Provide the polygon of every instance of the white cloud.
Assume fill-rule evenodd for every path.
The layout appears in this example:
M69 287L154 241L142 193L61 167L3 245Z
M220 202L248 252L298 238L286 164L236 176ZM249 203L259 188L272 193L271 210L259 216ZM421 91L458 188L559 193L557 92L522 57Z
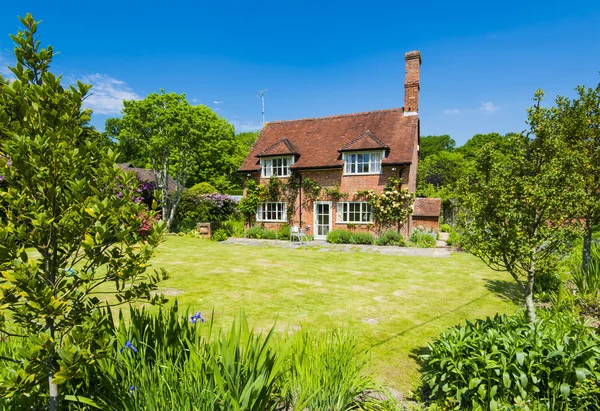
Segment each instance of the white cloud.
M262 129L262 124L258 123L250 122L242 122L233 120L232 123L234 126L236 132L241 132L256 131Z
M216 100L212 102L214 103L212 104L218 105L223 103L223 101Z
M460 110L458 109L446 109L442 112L445 114L459 114L460 112Z
M484 102L482 103L481 104L481 110L482 110L486 112L492 112L496 111L497 107L491 102Z
M123 81L111 77L105 74L96 73L94 74L83 76L82 82L93 85L89 96L85 99L84 104L85 108L90 108L97 114L119 114L123 106L123 100L138 100L142 98L137 94Z

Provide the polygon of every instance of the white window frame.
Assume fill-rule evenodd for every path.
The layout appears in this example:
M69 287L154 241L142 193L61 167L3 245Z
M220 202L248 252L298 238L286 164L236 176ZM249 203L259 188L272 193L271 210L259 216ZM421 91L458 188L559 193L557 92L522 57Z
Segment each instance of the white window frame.
M368 202L364 201L347 201L345 202L338 202L336 210L337 213L336 218L336 223L345 224L373 224L373 215L372 211ZM354 214L359 213L360 219L362 221L349 221L349 217L350 213ZM360 211L350 210L352 204L353 208L360 204ZM368 212L368 217L366 220L363 218Z
M286 202L262 202L264 203L259 203L256 216L256 220L260 222L287 222L286 207Z
M294 162L294 156L280 156L276 157L269 157L260 159L261 167L261 175L263 178L278 177L291 177L291 171L290 167ZM273 163L277 163L275 167Z
M382 173L382 161L385 156L385 151L357 151L355 152L347 152L343 153L344 167L344 175L377 175ZM369 161L365 163L364 158L365 155L369 155ZM373 159L374 154L380 157L379 160ZM365 165L368 165L368 171L364 171ZM354 171L352 171L353 165L354 167ZM358 170L362 168L362 172Z

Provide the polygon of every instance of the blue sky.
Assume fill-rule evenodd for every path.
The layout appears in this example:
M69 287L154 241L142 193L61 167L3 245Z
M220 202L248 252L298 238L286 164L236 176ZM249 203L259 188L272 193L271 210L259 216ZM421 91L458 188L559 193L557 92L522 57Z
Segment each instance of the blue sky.
M39 27L43 42L59 51L52 69L70 79L80 79L96 85L87 104L96 111L92 122L102 131L106 117L119 116L121 99L140 98L161 88L185 94L193 104L207 104L234 124L238 132L260 128L260 103L255 91L266 88L266 121L321 116L403 106L404 52L420 49L423 59L421 78L421 135L450 134L460 145L475 133L520 131L525 128L526 109L536 88L544 88L549 103L558 94L572 96L576 84L595 85L600 81L600 1L583 1L425 2L279 1L243 2L119 1L86 2L32 0L3 4L0 18L0 73L5 72L4 66L12 62L9 34L19 30L17 16L30 12L44 23Z

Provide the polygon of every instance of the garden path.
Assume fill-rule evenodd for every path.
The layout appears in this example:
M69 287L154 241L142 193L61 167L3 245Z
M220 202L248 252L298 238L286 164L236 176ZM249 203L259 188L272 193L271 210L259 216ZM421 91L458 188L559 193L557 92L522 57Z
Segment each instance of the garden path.
M411 256L432 257L445 258L450 257L450 250L445 248L422 248L406 247L363 245L337 244L331 244L324 241L314 240L304 244L294 243L283 240L265 240L259 239L237 238L232 237L221 244L229 245L233 244L260 247L274 247L294 249L301 248L317 249L324 252L362 252L366 253L388 255Z

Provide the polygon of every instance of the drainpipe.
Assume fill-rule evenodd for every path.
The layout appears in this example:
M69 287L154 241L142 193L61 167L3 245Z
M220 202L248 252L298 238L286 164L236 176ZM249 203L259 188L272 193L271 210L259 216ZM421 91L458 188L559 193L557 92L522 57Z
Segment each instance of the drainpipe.
M299 227L301 230L302 226L302 175L298 170L299 178L299 223Z

